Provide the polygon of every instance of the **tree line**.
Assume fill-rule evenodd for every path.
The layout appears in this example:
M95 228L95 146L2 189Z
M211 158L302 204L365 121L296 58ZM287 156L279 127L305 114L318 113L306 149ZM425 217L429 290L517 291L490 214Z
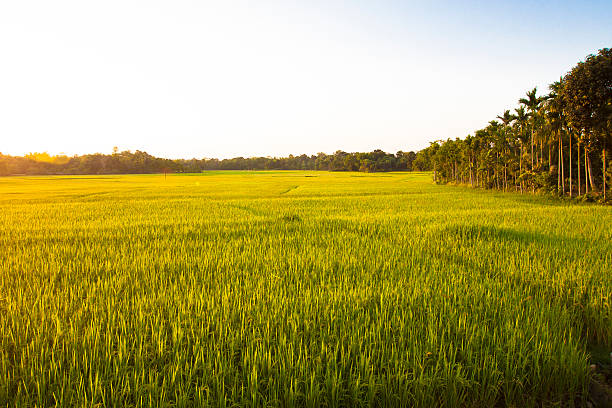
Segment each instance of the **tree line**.
M528 91L513 110L505 110L485 127L464 138L439 140L417 153L399 151L395 154L379 151L349 153L339 150L332 154L305 155L282 157L239 157L228 159L182 159L174 160L155 157L145 152L119 151L115 148L112 154L91 154L69 157L36 153L20 156L0 155L0 175L111 174L176 172L189 173L211 170L310 170L374 172L385 171L433 171L434 182L465 184L475 187L535 193L537 191L606 201L612 178L612 170L608 163L612 142L612 50L605 48L580 62L565 75L549 86L549 93L539 96L536 88Z
M612 49L604 48L595 55L591 55L571 69L567 74L549 86L549 93L538 96L536 87L518 101L518 106L513 111L505 110L485 127L462 139L437 141L417 154L434 174L434 180L439 183L459 183L479 187L510 191L530 192L543 191L565 196L579 196L585 199L606 201L612 173L608 162L612 143Z
M180 159L174 160L156 157L141 151L132 152L128 151L119 152L115 149L112 154L90 154L70 157L62 155L52 156L46 153L34 153L23 156L13 156L0 154L0 176L19 175L105 174L158 173L166 172L185 173L194 173L210 170L314 170L337 171L358 171L367 172L424 170L429 168L429 164L417 159L417 153L398 151L395 155L378 149L368 153L348 153L340 150L332 154L319 153L315 155L305 155L282 157L239 157L228 159Z

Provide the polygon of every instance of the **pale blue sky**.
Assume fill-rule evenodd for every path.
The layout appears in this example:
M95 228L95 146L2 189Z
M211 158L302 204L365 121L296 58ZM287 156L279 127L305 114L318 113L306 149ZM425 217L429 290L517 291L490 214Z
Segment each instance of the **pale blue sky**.
M19 154L34 151L75 153L108 152L115 146L170 158L256 156L381 149L392 152L418 150L434 139L462 137L483 126L506 108L513 108L524 92L536 86L542 91L588 54L612 45L612 2L446 1L417 2L407 1L166 1L136 0L84 1L9 0L0 2L0 153Z

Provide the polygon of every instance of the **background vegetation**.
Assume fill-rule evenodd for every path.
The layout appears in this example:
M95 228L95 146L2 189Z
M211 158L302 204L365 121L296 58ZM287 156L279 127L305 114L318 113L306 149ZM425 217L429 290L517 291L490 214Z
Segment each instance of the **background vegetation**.
M512 113L507 109L486 127L465 138L435 142L419 153L423 162L428 163L427 169L434 170L434 178L439 182L452 182L507 191L545 191L568 196L581 195L588 199L597 198L605 202L612 177L612 170L608 163L610 150L612 146L612 49L601 49L598 54L589 56L558 81L550 85L550 93L539 97L535 88L519 100L520 105Z
M153 157L145 152L114 151L112 155L94 154L71 157L34 153L21 157L0 155L0 175L65 174L113 174L179 172L190 173L212 170L315 170L372 172L390 171L433 170L435 181L443 183L452 182L507 191L551 192L558 195L581 196L585 199L605 202L612 179L612 167L607 164L612 143L612 50L604 48L596 55L590 55L558 81L550 85L550 93L538 97L536 88L528 92L513 112L506 110L486 127L463 139L438 140L417 153L398 151L395 155L378 150L367 153L348 153L340 150L331 155L326 154L290 156L284 158L258 157L249 158L172 160Z
M72 157L62 156L51 156L46 153L32 153L23 157L0 155L0 175L48 175L71 174L120 174L173 172L194 173L210 170L304 170L359 171L366 172L389 171L422 170L430 166L424 164L413 166L416 155L413 151L407 153L400 151L395 154L386 153L380 150L367 153L350 153L338 151L331 155L321 153L311 156L305 155L295 156L291 155L283 158L261 157L222 159L209 159L173 160L154 157L145 152L116 151L112 154L92 154Z

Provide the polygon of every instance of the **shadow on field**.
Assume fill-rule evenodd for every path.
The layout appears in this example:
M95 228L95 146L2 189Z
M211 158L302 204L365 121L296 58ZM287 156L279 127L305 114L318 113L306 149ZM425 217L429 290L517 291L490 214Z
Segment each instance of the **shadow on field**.
M253 215L258 216L269 216L270 212L254 208L249 206L236 204L234 203L227 203L226 205L235 209L241 210Z
M580 240L552 234L545 234L527 231L523 231L509 228L477 225L453 225L440 230L441 237L453 238L457 241L463 243L471 241L500 241L505 242L512 241L524 244L540 244L544 243L558 245Z
M589 244L583 239L487 226L478 226L454 225L441 229L437 238L443 243L432 249L435 257L445 263L452 264L467 272L469 276L479 280L485 279L500 281L515 293L520 293L524 298L525 305L529 302L538 302L541 307L548 307L552 304L556 304L569 311L574 316L572 320L579 329L586 348L592 352L599 346L605 344L609 337L609 319L606 319L599 293L581 280L576 281L569 277L562 277L558 279L550 279L565 272L559 269L564 262L560 258L558 263L544 263L549 270L533 270L531 261L539 256L548 256L544 248L557 248L555 252L564 247L577 247L586 248ZM510 262L499 256L492 256L481 253L483 249L489 251L492 246L511 246L506 250L515 251L525 263L516 263L516 259ZM449 251L445 243L459 245L462 251ZM506 273L513 268L516 273ZM500 255L498 250L492 253ZM517 266L525 269L516 270Z
M535 195L531 194L509 193L502 193L504 195L500 196L505 200L513 202L520 204L537 206L552 207L564 207L579 204L575 202L566 201L561 198L556 197L547 195Z
M586 204L547 194L533 194L529 191L522 194L520 192L510 191L489 190L478 188L477 189L467 186L454 185L450 183L446 185L440 185L446 187L451 186L458 189L461 189L466 192L477 192L477 193L490 195L505 201L528 205L543 206L560 207L574 205Z

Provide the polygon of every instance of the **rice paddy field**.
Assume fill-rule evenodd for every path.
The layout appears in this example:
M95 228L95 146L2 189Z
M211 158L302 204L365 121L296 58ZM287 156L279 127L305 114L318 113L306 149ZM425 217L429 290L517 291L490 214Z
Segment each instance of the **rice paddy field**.
M99 407L138 406L288 406L327 407L348 406L485 407L500 406L583 406L593 374L588 365L607 359L612 349L612 208L556 201L542 197L433 185L430 173L372 173L282 172L214 172L191 175L157 175L0 178L0 406L76 406Z

